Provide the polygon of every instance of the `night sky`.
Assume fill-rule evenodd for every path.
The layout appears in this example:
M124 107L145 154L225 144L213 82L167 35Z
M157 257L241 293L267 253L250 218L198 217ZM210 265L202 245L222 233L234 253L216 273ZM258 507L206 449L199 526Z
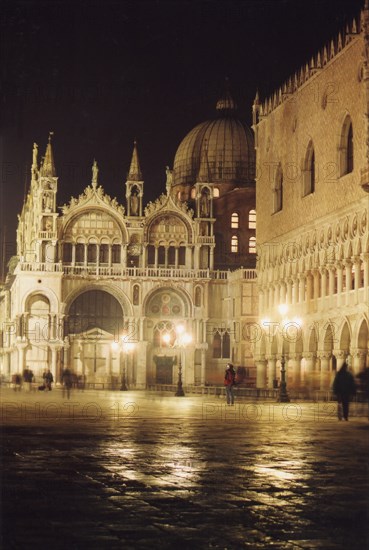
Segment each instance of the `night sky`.
M296 0L140 1L22 1L2 2L1 27L1 154L0 221L2 240L6 226L6 255L15 254L15 232L17 216L22 207L25 185L29 186L33 142L38 143L40 155L44 155L49 131L54 131L53 146L59 184L58 205L69 201L71 194L78 196L90 182L92 161L96 157L99 167L99 182L108 194L124 204L126 177L130 162L134 138L137 142L145 184L144 204L154 199L165 191L165 165L173 166L174 156L179 143L194 126L213 116L216 101L223 92L225 76L229 78L233 95L239 106L239 116L250 125L252 103L257 87L262 98L273 91L358 13L364 0Z

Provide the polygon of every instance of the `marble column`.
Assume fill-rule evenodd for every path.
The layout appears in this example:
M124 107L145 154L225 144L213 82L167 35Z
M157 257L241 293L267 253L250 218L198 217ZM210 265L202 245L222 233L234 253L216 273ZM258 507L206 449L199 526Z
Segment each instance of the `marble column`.
M350 353L352 358L351 370L353 375L356 376L361 372L364 370L367 351L363 349L357 348L356 349L352 349Z
M305 386L309 393L313 390L315 385L314 383L316 367L316 356L314 352L306 352L303 354L304 362L303 381Z
M295 389L299 389L301 385L301 354L290 354L289 366L292 376L292 384L291 384Z
M277 379L276 370L276 357L273 355L268 355L270 356L266 356L267 361L267 385L268 389L272 389L274 388L274 384Z
M329 371L330 361L331 354L328 352L319 352L318 356L320 360L320 390L328 390L330 386L329 387L330 381L330 375Z
M263 389L267 387L266 373L266 365L267 363L265 359L264 359L258 358L260 359L255 359L256 371L256 388L261 389Z

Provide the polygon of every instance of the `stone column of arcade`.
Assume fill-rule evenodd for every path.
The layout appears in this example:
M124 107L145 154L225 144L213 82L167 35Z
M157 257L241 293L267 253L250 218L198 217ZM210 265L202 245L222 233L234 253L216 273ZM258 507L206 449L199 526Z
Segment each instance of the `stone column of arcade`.
M260 356L255 358L256 372L256 388L259 389L265 389L267 386L267 372L266 365L267 367L267 362L264 357Z
M320 390L324 391L325 390L329 390L330 384L330 376L329 369L331 354L328 352L319 352L318 356L320 360Z

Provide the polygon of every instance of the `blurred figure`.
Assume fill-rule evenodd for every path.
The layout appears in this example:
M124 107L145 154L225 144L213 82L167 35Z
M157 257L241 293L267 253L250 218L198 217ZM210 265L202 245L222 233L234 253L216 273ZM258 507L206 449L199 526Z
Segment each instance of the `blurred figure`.
M45 392L46 390L50 391L52 390L53 376L49 368L44 372L43 376Z
M73 375L69 368L67 368L63 370L62 376L63 394L63 399L65 396L65 392L66 394L68 399L70 399L71 387L72 389L73 381Z
M231 363L228 363L227 366L225 373L224 383L226 392L226 396L227 404L229 405L233 405L234 403L234 393L233 388L236 383L236 373Z
M12 376L12 380L13 386L14 391L20 391L21 389L21 375L18 373L17 373Z
M348 366L345 361L342 366L336 375L334 380L332 389L334 393L337 397L338 404L337 409L337 415L339 420L342 420L342 416L347 422L349 415L349 404L351 397L356 394L356 387L354 379L352 375L348 370Z
M360 389L363 394L368 405L368 420L369 418L369 367L366 367L363 371L358 374L357 377Z
M25 390L25 391L30 392L31 390L31 386L33 379L33 374L32 370L28 367L24 369L23 374L23 382Z

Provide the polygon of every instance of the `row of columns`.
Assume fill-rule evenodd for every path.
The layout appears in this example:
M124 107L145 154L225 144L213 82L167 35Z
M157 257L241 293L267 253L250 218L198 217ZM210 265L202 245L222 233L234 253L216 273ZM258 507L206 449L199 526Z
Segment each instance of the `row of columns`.
M24 312L26 313L16 315L15 322L15 332L11 331L10 335L19 340L19 338L37 342L56 342L63 338L63 324L64 314L59 315L51 313L45 314L43 317L37 316L32 328L29 326L30 316L32 316L32 312ZM10 340L7 345L11 345Z
M360 288L364 288L365 295L363 299L367 300L369 295L369 253L364 253L350 259L339 262L332 263L320 268L316 268L309 271L291 276L287 281L280 281L260 289L260 311L262 312L276 306L281 303L292 305L315 299L330 297L336 294L340 296L337 305L349 305L349 294L352 289L357 292ZM346 298L342 295L345 290Z
M126 267L127 261L129 244L115 245L106 245L103 243L67 243L72 245L71 263L72 267L76 265L86 267L92 264L97 267L102 266L110 267L116 262ZM209 253L209 265L204 266L213 270L214 264L214 245L201 244L194 247L185 246L185 266L183 267L198 269L202 268L200 259L201 253L201 249L205 247ZM148 246L154 246L154 267L159 267L159 250L160 246L148 245L142 247L141 254L141 266L147 266ZM101 261L100 246L108 246L108 257L106 262ZM179 253L180 247L174 247L174 267L179 268ZM89 261L88 246L96 246L96 252L94 261ZM166 246L163 246L165 255L164 262L165 267L170 267L168 261L169 249L173 247ZM77 244L82 244L84 248L83 258L77 258L76 251ZM112 246L120 246L118 257L113 259ZM65 262L62 249L59 257L63 257L63 261Z
M332 378L342 365L345 360L349 357L350 369L355 376L365 369L366 357L369 352L363 349L356 349L349 352L346 350L333 350L332 352L324 351L289 354L285 355L285 366L288 386L296 389L309 388L316 385L315 389L326 390L330 389L332 382ZM271 354L273 355L260 356L255 358L256 372L256 384L257 388L273 389L280 376L277 366L277 362L281 359L281 355ZM334 356L336 361L336 368L332 369L332 356ZM304 359L304 365L301 363Z

